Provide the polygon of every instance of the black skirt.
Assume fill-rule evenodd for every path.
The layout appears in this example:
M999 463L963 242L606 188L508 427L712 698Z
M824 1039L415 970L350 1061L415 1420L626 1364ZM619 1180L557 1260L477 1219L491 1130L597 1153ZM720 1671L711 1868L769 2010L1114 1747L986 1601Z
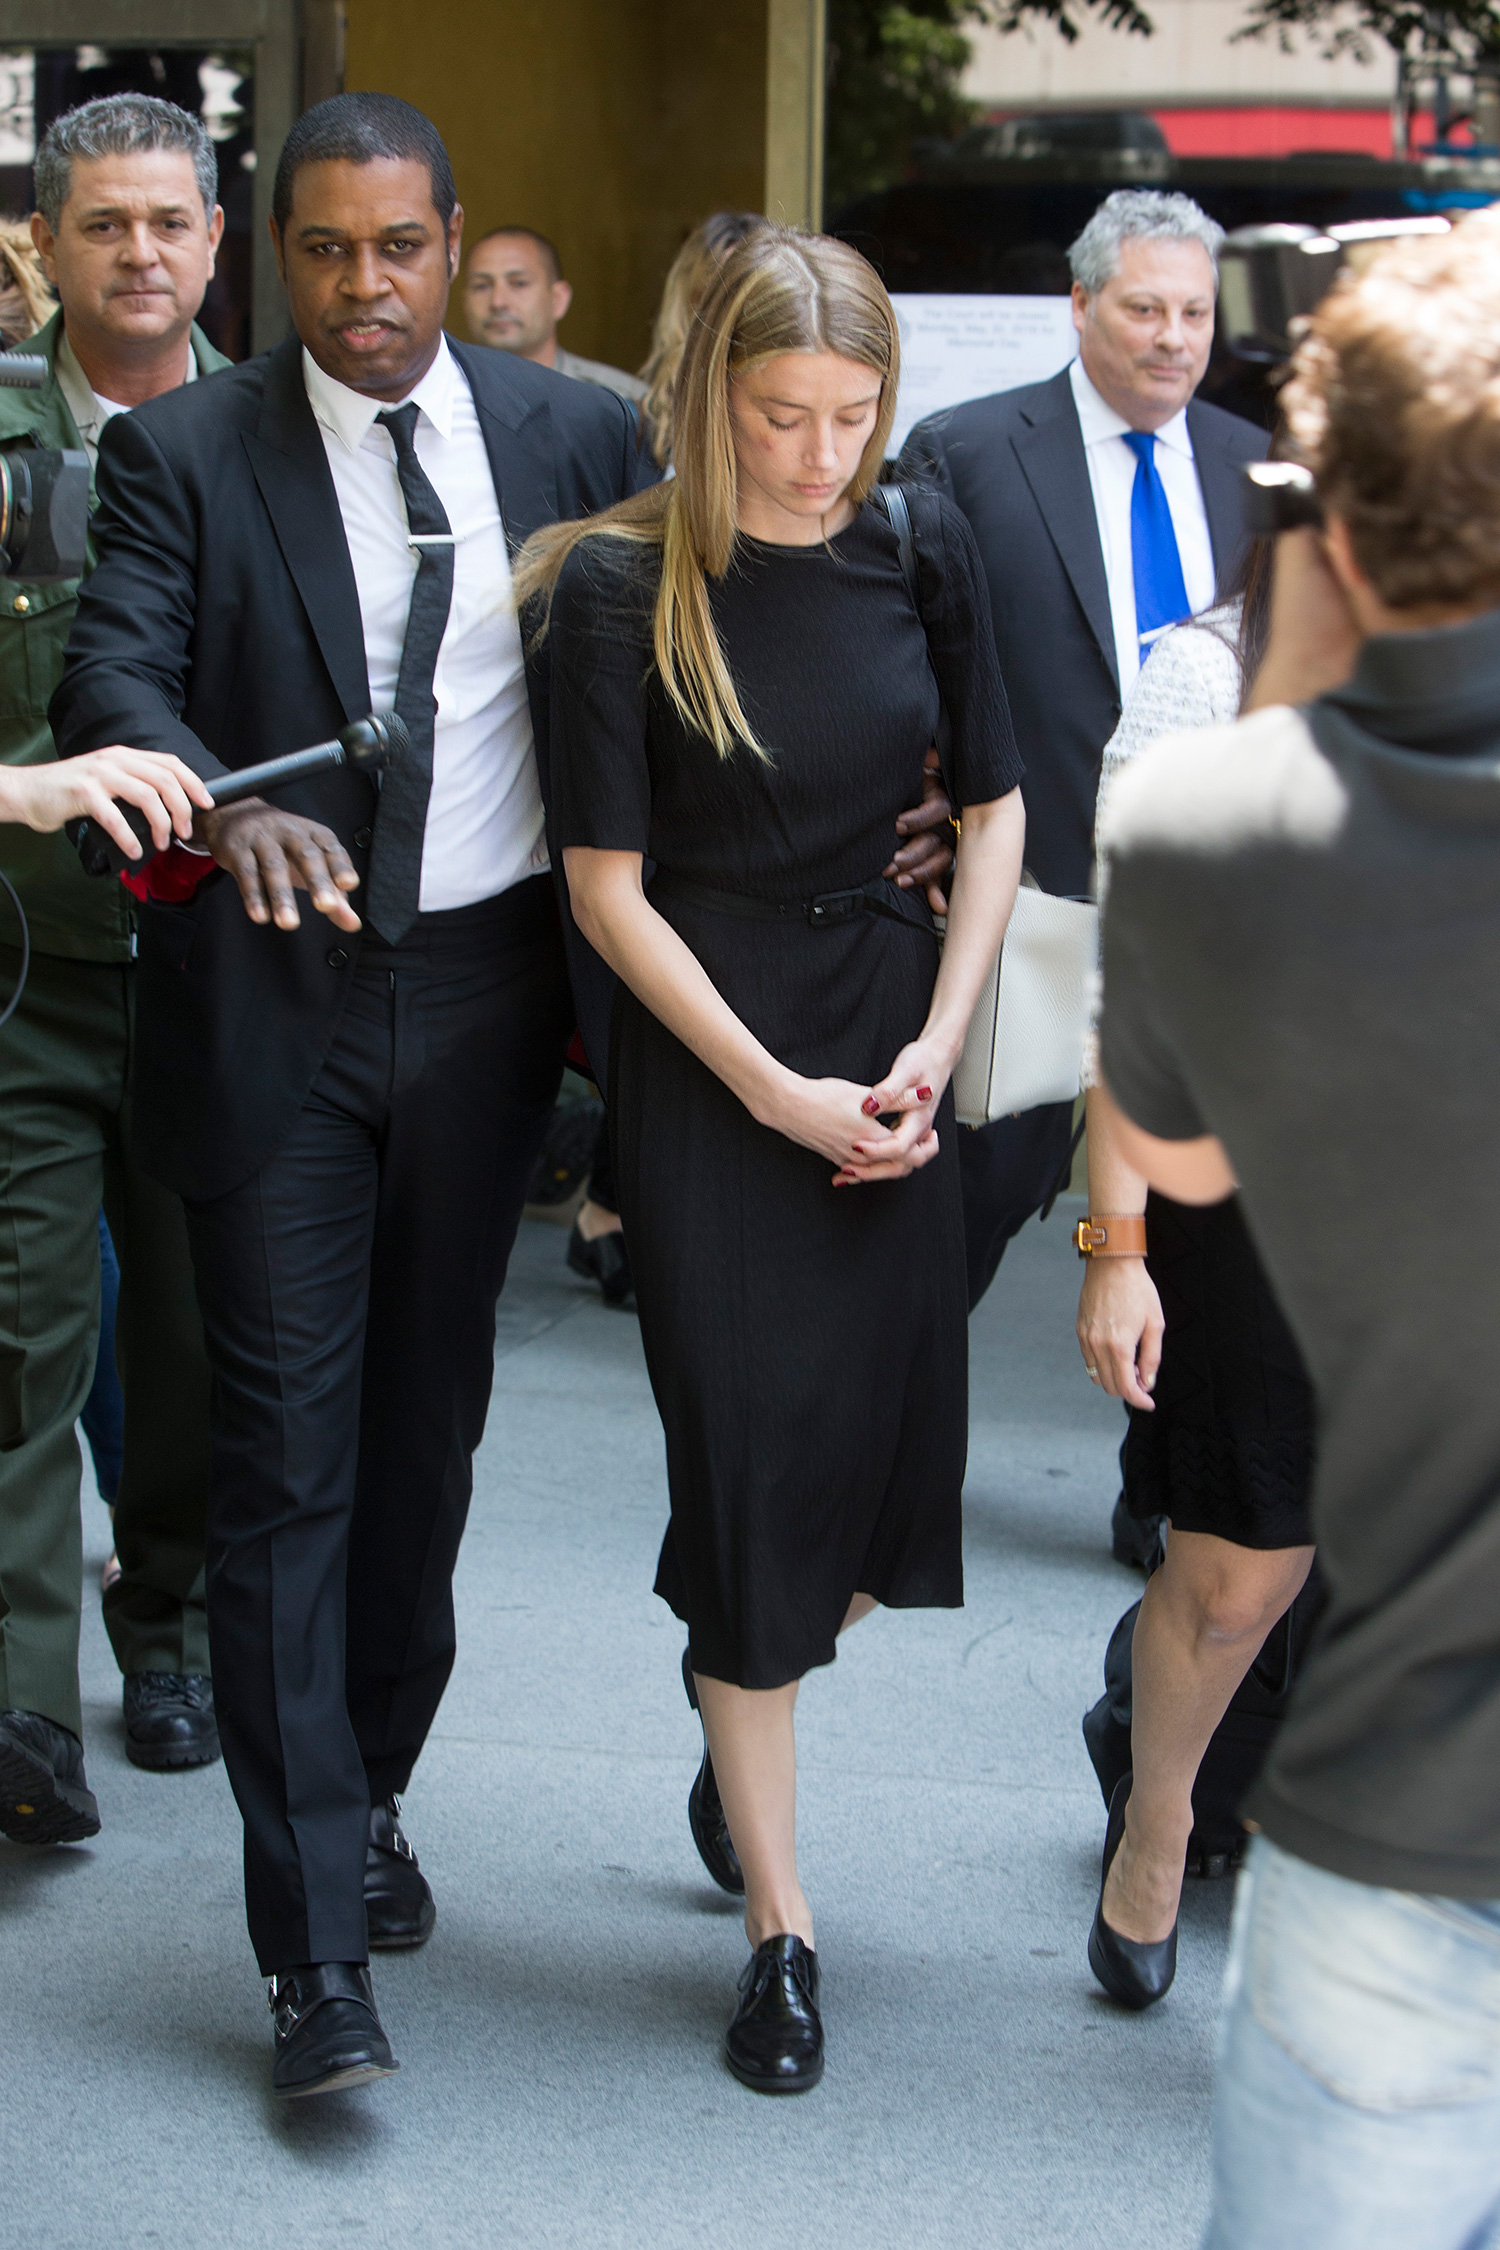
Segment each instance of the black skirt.
M1211 1207L1189 1207L1153 1193L1147 1201L1147 1267L1161 1300L1166 1330L1152 1413L1131 1409L1120 1461L1126 1508L1139 1521L1165 1515L1176 1530L1208 1533L1248 1548L1266 1550L1312 1543L1309 1494L1313 1457L1313 1399L1305 1368L1246 1228L1237 1197Z
M655 1588L688 1627L694 1670L751 1689L776 1688L833 1659L843 1613L859 1591L889 1608L962 1606L961 1497L967 1446L966 1294L961 1202L951 1089L937 1111L941 1154L921 1171L895 1183L835 1190L832 1163L756 1121L736 1096L621 985L614 1010L609 1108L617 1193L630 1251L647 1364L664 1427L671 1503ZM743 921L662 898L659 903L743 1019L795 1069L873 1083L927 1016L938 958L933 936L871 918L827 932Z
M750 1690L778 1689L834 1657L837 1631L855 1593L894 1608L962 1604L961 1497L967 1442L967 1298L961 1193L951 1092L938 1107L936 1159L899 1182L834 1189L834 1164L764 1124L621 983L615 1003L607 1080L615 1191L629 1249L647 1365L664 1427L671 1513L655 1584L687 1628L694 1670ZM928 1018L940 956L926 901L880 882L900 812L920 798L923 759L946 712L955 801L978 806L1004 797L1021 779L977 547L961 513L931 492L912 495L923 609L914 607L889 519L870 505L831 540L784 548L743 538L708 598L737 692L764 749L720 756L674 704L653 661L657 567L644 549L605 539L576 547L557 581L551 625L553 847L639 853L656 867L649 897L750 1033L792 1073L875 1086ZM858 913L807 916L806 901L858 892Z

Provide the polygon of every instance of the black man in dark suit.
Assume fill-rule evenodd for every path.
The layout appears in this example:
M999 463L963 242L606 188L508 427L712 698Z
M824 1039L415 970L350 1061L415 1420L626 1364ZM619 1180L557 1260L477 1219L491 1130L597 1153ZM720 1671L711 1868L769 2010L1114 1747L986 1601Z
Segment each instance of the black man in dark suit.
M526 656L510 595L509 558L539 526L608 506L636 488L638 455L630 409L611 393L442 333L463 223L445 150L429 120L392 96L352 93L318 105L293 126L278 167L272 226L297 334L267 354L112 424L100 454L99 550L51 717L67 753L115 743L175 751L206 779L333 733L374 706L404 717L412 749L380 786L349 770L205 817L200 861L180 849L156 864L142 922L137 1073L139 1136L149 1166L184 1198L216 1396L207 1598L226 1763L244 1820L248 1924L275 2013L277 2092L319 2093L396 2067L374 2008L367 1947L421 1944L436 1911L396 1815L455 1656L451 1581L491 1389L495 1306L575 1017L545 822L546 674Z

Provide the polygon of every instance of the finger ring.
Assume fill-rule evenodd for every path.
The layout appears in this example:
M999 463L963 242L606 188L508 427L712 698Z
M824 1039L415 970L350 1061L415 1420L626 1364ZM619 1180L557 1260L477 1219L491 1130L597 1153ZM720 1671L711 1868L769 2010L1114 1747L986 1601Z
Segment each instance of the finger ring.
M1086 1372L1092 1380L1098 1380L1098 1371L1096 1366L1086 1366Z

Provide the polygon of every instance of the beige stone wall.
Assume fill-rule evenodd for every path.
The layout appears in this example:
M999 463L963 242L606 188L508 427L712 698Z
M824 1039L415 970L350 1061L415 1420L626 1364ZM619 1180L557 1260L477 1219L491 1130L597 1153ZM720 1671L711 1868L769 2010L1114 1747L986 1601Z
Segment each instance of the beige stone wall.
M767 102L765 162L765 208L771 217L789 224L821 224L823 169L823 132L826 83L826 8L823 0L767 0Z
M765 191L768 0L535 0L368 0L349 0L345 84L401 94L431 115L448 141L470 237L503 222L533 225L558 242L576 300L560 334L569 349L631 368L643 359L664 270L692 224L717 207L761 208Z
M992 29L970 32L974 51L963 90L990 108L1066 105L1150 108L1159 104L1282 103L1342 103L1378 106L1393 99L1395 63L1382 42L1372 40L1373 60L1367 65L1346 56L1332 62L1319 55L1317 43L1299 34L1290 53L1282 53L1275 38L1236 43L1231 36L1247 18L1246 0L1146 0L1156 31L1150 39L1119 32L1090 17L1072 45L1045 23L1002 37Z

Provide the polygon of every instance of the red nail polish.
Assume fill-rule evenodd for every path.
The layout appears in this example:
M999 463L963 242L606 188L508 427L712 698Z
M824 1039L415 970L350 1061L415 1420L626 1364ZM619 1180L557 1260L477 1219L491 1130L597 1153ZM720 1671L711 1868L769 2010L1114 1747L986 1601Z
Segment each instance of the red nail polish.
M862 1113L871 1118L879 1114L879 1104L872 1093L861 1105Z
M918 1100L924 1102L930 1100L932 1095L932 1090L930 1086L919 1086L916 1090Z

